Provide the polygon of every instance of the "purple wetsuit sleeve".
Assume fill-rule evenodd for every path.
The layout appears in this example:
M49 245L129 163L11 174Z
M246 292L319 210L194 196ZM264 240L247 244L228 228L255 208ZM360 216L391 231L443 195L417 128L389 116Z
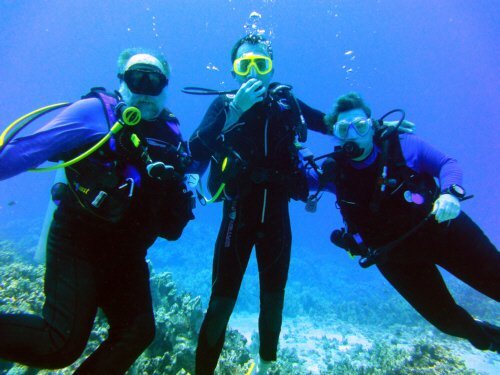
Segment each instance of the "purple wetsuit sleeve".
M415 135L407 134L401 134L400 138L403 155L408 166L418 172L425 172L439 179L442 192L453 184L462 185L462 170L459 166L457 160L450 157L438 150Z
M108 126L103 107L98 99L91 98L78 101L64 110L50 122L31 135L17 138L7 144L0 154L0 180L6 179L32 168L36 167L48 160L54 160L60 155L98 141L108 132Z
M305 171L308 184L308 188L310 193L316 193L318 189L319 185L319 176L317 172L312 168L306 168ZM322 191L326 191L335 194L336 192L335 186L331 181L324 186L322 187Z

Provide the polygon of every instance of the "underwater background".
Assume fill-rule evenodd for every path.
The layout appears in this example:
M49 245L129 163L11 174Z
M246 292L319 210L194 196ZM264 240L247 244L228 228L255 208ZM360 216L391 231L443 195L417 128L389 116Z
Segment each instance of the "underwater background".
M211 102L211 97L191 96L179 92L186 85L230 90L237 87L231 76L229 52L233 44L253 23L273 42L275 81L292 84L296 95L312 107L328 112L337 96L357 90L371 107L375 118L394 108L404 108L408 120L416 123L416 133L436 147L457 158L464 170L464 187L476 197L462 204L462 208L480 225L495 245L499 243L499 114L500 8L497 0L355 0L146 0L73 0L0 0L0 130L25 113L52 103L77 100L95 86L117 89L116 59L122 49L137 46L158 49L164 53L172 68L169 90L169 107L180 120L184 138L189 138ZM477 351L468 342L442 334L420 317L392 288L374 267L365 270L329 241L331 231L343 225L332 195L324 195L315 214L307 213L302 202L291 202L293 244L279 359L274 374L450 374L500 374L498 355ZM196 334L210 294L212 253L221 216L221 204L196 207L196 221L191 221L178 242L157 241L149 252L158 331L157 340L129 373L152 374L192 374ZM53 173L25 173L0 183L0 311L41 311L43 266L33 262L54 177ZM256 352L258 300L258 276L254 257L248 268L230 326L225 351L219 365L219 374L244 374ZM479 318L500 324L500 310L497 304L444 273L457 302ZM307 144L317 156L331 150L332 140L310 132ZM0 363L0 373L23 373L23 368ZM31 133L50 119L49 115L29 126L21 135ZM92 346L106 333L104 327L92 335ZM72 373L70 369L40 373ZM255 11L261 18L248 18ZM105 327L101 316L97 326Z

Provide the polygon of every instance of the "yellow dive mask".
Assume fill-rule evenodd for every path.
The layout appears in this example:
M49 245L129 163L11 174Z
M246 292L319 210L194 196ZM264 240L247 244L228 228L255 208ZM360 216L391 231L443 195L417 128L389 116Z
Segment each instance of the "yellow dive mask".
M245 76L249 74L252 67L254 67L257 73L261 75L267 74L271 72L273 67L272 58L262 55L246 54L239 58L234 61L233 65L233 69L234 73L241 76Z

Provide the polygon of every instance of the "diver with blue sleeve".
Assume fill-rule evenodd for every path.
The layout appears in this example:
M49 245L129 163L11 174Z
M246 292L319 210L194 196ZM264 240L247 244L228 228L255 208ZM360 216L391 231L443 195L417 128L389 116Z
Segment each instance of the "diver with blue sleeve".
M320 169L308 168L309 189L316 191L309 199L317 200L318 192L325 190L336 194L336 202L346 226L332 232L331 241L351 254L360 256L359 264L364 268L374 265L399 293L427 320L442 332L469 340L473 346L481 350L500 351L500 328L493 324L475 319L453 299L437 267L442 267L467 284L496 301L500 300L500 256L496 248L477 225L461 210L460 202L469 198L462 187L462 171L456 161L412 134L399 134L392 130L382 132L377 130L369 108L357 93L351 93L338 98L332 113L325 116L325 122L340 145L327 158Z
M108 338L81 364L75 373L86 374L123 374L152 341L156 332L149 283L149 270L145 259L147 250L159 236L172 241L178 239L189 220L193 219L193 198L185 183L185 175L192 167L191 158L181 135L178 119L165 107L170 69L167 61L158 53L129 48L120 54L118 61L120 89L112 94L98 88L65 109L49 123L31 135L15 138L3 132L0 145L0 181L27 170L47 170L64 168L67 182L54 184L51 194L57 205L47 239L46 271L44 287L46 299L41 316L22 314L0 314L0 358L32 367L52 369L69 366L80 357L87 343L98 308L102 309L110 326ZM47 160L64 162L53 167L36 168ZM14 133L20 129L12 126Z

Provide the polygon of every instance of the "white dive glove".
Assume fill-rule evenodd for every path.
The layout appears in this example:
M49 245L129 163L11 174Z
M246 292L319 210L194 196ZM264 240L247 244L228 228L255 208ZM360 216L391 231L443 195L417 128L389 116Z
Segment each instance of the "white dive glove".
M439 196L434 203L432 212L435 216L435 218L439 223L450 220L455 219L459 215L460 211L460 202L458 198L448 193L444 193Z

